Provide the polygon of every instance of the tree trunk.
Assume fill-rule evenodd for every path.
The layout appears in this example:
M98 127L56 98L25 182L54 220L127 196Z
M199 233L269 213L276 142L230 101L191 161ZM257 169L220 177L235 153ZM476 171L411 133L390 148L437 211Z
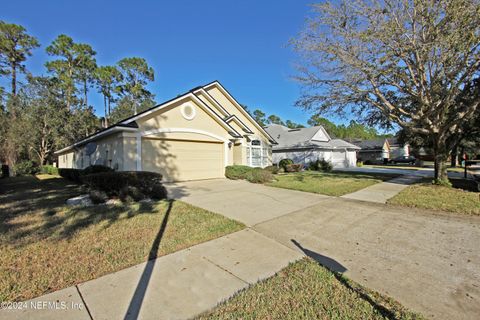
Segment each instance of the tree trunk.
M16 77L16 67L14 63L12 63L11 66L12 77L11 84L11 88L12 96L15 97L16 95L16 82L17 84Z
M448 156L448 152L445 143L442 139L437 138L435 142L433 147L434 155L434 178L435 182L441 184L448 181L447 168L445 164Z
M458 153L457 146L456 146L452 149L451 154L451 167L454 168L457 166L457 161L458 157L457 155Z
M105 94L104 97L104 125L106 129L108 126L108 121L107 104L107 98Z
M87 80L84 80L84 99L85 107L88 107L88 95Z

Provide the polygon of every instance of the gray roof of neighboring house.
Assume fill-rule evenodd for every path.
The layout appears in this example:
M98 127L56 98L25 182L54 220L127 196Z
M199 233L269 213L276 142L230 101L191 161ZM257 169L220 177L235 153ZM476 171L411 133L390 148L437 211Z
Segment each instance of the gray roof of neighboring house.
M386 139L387 140L388 140L389 145L392 146L398 145L400 144L397 138L393 137L394 138L380 138L367 140L363 140L359 139L353 140L351 142L362 149L363 150L372 150L377 149L381 150L382 149Z
M359 147L340 139L331 139L328 134L322 126L318 126L314 127L293 129L280 125L274 125L265 126L265 129L278 144L273 146L273 150L286 149L311 148L332 149L360 149ZM323 141L311 140L320 129L324 133L328 140L329 141Z

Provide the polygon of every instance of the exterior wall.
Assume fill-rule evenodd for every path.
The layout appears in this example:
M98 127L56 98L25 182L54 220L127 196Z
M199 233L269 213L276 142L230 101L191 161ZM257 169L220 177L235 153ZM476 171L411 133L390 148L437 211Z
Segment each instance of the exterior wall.
M318 150L310 149L308 150L277 151L273 151L273 163L277 164L283 159L292 159L295 163L299 163L307 165L311 162L318 160L324 159L326 161L331 162L334 168L355 167L356 165L356 152L349 150Z
M123 148L122 137L116 133L112 135L96 141L97 147L94 153L89 156L86 153L85 146L79 147L72 151L62 154L58 156L59 162L59 168L69 168L82 169L92 165L103 165L108 166L117 170L123 170Z
M246 164L246 149L242 144L238 143L233 146L233 164L238 165Z
M71 152L65 153L58 156L58 162L59 168L73 168L73 161L74 153L73 151Z
M136 121L141 132L163 128L193 128L197 130L205 131L219 136L225 139L231 138L226 129L215 120L199 105L187 97L168 107L169 108L162 109ZM192 120L188 120L183 117L181 112L182 106L187 103L194 107L196 111L196 115Z

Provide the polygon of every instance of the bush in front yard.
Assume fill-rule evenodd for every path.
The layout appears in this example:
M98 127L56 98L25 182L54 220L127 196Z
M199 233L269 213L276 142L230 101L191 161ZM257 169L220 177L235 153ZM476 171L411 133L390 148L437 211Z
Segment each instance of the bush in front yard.
M250 182L253 183L263 183L270 182L273 180L273 176L271 172L267 170L260 168L253 168L248 172L247 173L245 179Z
M252 170L253 168L248 166L240 165L234 165L232 166L227 166L225 169L225 176L230 179L234 180L241 179L246 179L246 174Z
M36 166L34 162L29 160L25 160L27 161L22 161L15 164L13 167L15 174L19 176L26 175L31 175L37 173L39 169L38 166Z
M280 170L279 167L278 167L274 165L270 166L268 166L264 168L266 170L272 173L273 174L277 174L279 171Z
M333 164L330 162L323 159L319 160L319 166L322 171L328 172L332 171L333 167Z
M289 164L285 166L285 172L300 172L303 166L302 164Z
M54 175L58 175L59 173L59 169L57 167L50 165L45 165L40 167L40 173L45 174Z
M82 176L82 181L92 190L97 190L105 192L109 196L116 196L125 199L129 197L136 201L149 197L155 199L161 199L166 198L167 194L166 190L161 183L162 175L158 173L137 171L125 172L104 172Z
M81 183L82 182L81 180L82 170L78 169L66 168L60 168L58 171L60 176L61 176L66 179L77 183Z
M279 167L283 169L286 173L287 171L287 165L292 164L294 164L293 160L289 159L282 159L279 163Z
M104 172L110 172L115 171L111 168L103 165L92 165L87 167L82 171L82 175L86 175Z

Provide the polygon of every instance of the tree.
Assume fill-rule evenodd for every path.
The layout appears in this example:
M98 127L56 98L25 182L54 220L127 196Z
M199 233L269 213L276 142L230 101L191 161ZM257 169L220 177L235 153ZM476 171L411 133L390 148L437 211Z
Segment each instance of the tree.
M32 151L37 159L37 163L41 165L45 164L48 158L52 156L54 150L61 144L64 139L64 128L69 111L62 105L62 101L55 87L56 86L55 79L42 77L30 77L28 86L25 95L26 105L24 109L25 122L28 147L28 151Z
M114 93L122 79L122 76L119 70L114 66L101 66L96 69L95 74L95 79L98 90L103 96L104 100L104 111L105 127L108 127L108 119L111 112L111 103L114 99Z
M132 109L132 105L134 105L134 102L130 100L130 97L124 97L119 99L115 107L109 117L110 123L116 123L133 115ZM155 106L155 102L151 99L144 99L137 108L137 112L141 112Z
M305 126L301 124L296 123L290 120L286 120L285 125L289 128L293 129L300 128L305 128Z
M285 125L285 124L281 119L281 118L277 116L272 114L273 115L271 115L267 118L267 122L270 124Z
M128 99L124 99L125 103L131 103L131 114L137 114L139 107L146 101L153 99L154 95L150 91L146 89L146 86L149 82L154 81L154 69L148 65L145 59L137 57L133 57L131 58L124 58L117 63L119 69L122 75L123 80L119 87L119 92L122 97Z
M256 122L260 124L263 127L267 126L266 125L266 117L265 119L266 114L259 109L257 109L253 111L253 116Z
M57 37L46 49L47 54L53 56L60 57L60 59L49 61L45 64L49 72L59 79L59 83L64 93L67 108L70 109L77 100L76 94L78 90L76 86L77 84L81 86L83 90L83 105L87 107L88 84L93 80L93 73L96 67L96 62L94 57L96 53L88 44L75 43L72 38L63 34Z
M298 78L305 90L296 105L309 110L314 109L321 113L335 113L343 115L350 111L369 123L384 125L395 124L414 134L423 136L431 142L435 159L435 180L439 183L447 179L445 161L449 152L462 134L464 125L478 112L480 86L474 86L475 79L479 77L480 55L480 5L478 0L349 0L351 1L329 2L314 6L317 14L308 24L303 33L293 41L294 48L305 57ZM472 90L474 98L465 103L459 103L464 92Z
M14 98L17 92L17 74L20 72L24 73L26 69L24 63L28 57L32 55L32 50L36 48L40 45L36 38L26 33L26 29L22 26L14 24L10 24L0 20L0 74L9 75L11 76L11 93Z

